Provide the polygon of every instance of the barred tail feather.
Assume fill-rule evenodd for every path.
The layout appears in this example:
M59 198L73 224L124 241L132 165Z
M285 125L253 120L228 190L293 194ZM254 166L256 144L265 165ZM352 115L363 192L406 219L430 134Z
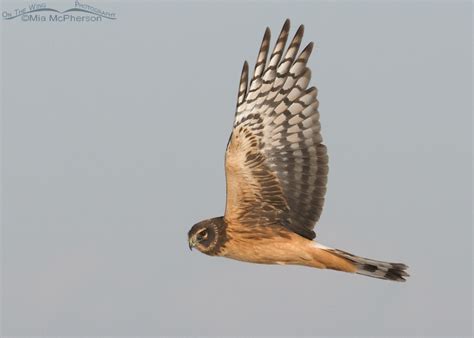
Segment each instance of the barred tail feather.
M401 282L404 282L409 275L405 270L409 267L402 263L393 263L375 260L357 256L341 250L327 247L317 244L317 247L331 253L352 263L356 268L355 273L370 277Z

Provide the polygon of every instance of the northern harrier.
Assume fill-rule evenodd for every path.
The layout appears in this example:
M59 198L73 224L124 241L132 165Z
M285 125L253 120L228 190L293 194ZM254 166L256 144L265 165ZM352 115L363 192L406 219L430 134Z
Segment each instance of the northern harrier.
M298 55L304 29L301 25L285 52L290 23L286 20L268 62L270 30L266 29L256 63L253 78L248 82L248 63L244 62L240 81L234 125L227 147L225 161L227 198L225 216L205 220L194 225L188 233L189 246L211 256L221 256L247 262L269 264L292 264L350 272L377 278L399 281L405 281L407 265L378 261L353 255L344 251L327 247L313 241L316 236L313 229L320 216L323 207L328 173L328 158L326 146L322 144L316 87L308 87L312 71L306 66L314 45L311 41Z

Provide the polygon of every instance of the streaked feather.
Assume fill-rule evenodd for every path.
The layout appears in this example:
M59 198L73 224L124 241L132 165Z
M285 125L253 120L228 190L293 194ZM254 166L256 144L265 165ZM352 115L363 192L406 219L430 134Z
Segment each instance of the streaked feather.
M287 19L282 29L267 64L270 40L270 32L267 27L258 55L253 77L248 86L248 67L244 63L239 89L238 99L233 131L231 135L226 153L227 198L225 218L248 226L259 225L281 225L309 239L315 238L314 226L321 214L326 190L328 163L326 148L322 143L318 110L317 91L315 87L308 88L311 76L307 63L313 48L313 43L309 43L298 56L305 27L300 26L285 52L290 25Z

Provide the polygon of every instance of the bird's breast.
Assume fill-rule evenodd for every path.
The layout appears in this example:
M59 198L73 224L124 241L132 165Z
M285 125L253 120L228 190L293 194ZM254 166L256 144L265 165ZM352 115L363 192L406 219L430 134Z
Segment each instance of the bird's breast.
M307 250L309 240L291 232L280 226L252 226L230 225L227 229L227 240L219 255L236 260L255 263L270 264L301 264L312 259L311 255Z

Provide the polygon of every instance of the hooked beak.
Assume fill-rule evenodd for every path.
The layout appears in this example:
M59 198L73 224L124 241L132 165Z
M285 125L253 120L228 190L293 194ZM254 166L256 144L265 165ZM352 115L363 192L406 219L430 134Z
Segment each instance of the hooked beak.
M195 238L191 238L188 240L189 248L192 252L193 246L194 248L196 244L197 244L194 239Z

